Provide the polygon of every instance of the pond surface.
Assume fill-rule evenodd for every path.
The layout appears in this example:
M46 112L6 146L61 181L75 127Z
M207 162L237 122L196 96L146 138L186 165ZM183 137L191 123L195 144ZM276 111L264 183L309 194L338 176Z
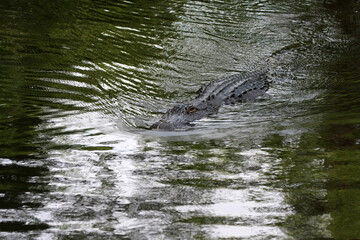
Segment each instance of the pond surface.
M360 239L360 36L359 1L294 1L221 1L142 1L107 1L95 0L35 1L16 0L0 2L0 238L5 239L289 239ZM200 120L183 130L168 132L147 130L149 126L158 120L165 111L176 103L193 98L200 87L214 79L240 72L259 70L268 67L271 86L266 96L255 102L222 107L217 115Z

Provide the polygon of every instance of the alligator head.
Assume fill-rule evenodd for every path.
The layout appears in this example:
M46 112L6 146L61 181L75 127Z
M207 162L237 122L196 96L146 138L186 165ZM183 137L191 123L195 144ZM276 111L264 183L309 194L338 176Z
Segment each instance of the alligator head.
M153 125L149 128L154 129L171 130L184 128L184 127L192 122L213 114L215 114L222 103L222 99L217 98L210 99L212 100L197 102L196 99L190 102L182 104L178 104L164 114L161 120L160 120Z

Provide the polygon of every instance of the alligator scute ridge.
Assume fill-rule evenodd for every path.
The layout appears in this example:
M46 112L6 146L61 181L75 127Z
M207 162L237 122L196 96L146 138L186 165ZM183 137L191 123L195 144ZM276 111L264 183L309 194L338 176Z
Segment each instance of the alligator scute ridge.
M216 113L221 106L225 104L233 104L239 102L246 102L255 100L256 98L265 94L269 87L269 81L265 71L255 71L257 72L252 72L236 74L221 78L217 80L213 81L199 89L197 97L186 103L181 103L176 105L165 113L161 119L150 127L151 129L172 130L183 128L192 122Z

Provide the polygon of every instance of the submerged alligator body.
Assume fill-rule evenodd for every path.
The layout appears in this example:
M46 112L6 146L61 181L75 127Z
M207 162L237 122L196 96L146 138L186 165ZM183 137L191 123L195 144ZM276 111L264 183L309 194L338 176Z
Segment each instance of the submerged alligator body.
M200 89L197 97L189 102L176 105L165 113L160 121L157 122L149 128L153 129L172 130L182 128L194 121L216 113L221 105L228 104L232 104L238 102L246 102L251 101L264 94L268 89L269 85L266 74L263 72L252 72L248 73L238 74L219 79L211 82Z

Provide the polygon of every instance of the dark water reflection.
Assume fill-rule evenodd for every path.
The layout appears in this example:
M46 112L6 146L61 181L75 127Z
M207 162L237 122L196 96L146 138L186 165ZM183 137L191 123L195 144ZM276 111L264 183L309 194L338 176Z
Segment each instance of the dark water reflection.
M360 239L359 147L360 141L359 54L359 1L171 1L16 1L0 2L0 186L0 237L6 239L104 239L195 239L239 238L244 239ZM223 107L217 115L197 122L184 131L164 132L145 130L175 103L192 97L200 86L216 78L238 72L268 67L272 85L267 96L254 103Z

